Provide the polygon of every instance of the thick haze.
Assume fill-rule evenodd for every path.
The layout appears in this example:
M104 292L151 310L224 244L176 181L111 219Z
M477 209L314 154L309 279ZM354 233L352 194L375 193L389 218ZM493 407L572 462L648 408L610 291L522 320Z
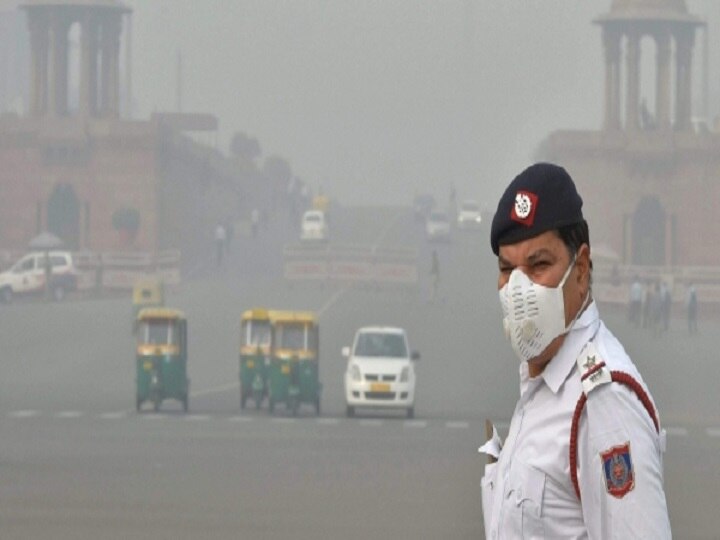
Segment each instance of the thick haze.
M531 160L539 142L552 130L571 128L597 129L601 125L604 72L599 28L590 21L609 9L611 1L543 0L202 0L127 1L134 8L133 81L136 117L176 109L177 55L182 54L183 76L182 107L185 112L212 112L220 118L219 144L224 150L233 131L243 131L259 139L264 155L278 154L288 159L296 175L347 203L408 203L415 192L430 190L444 202L454 182L459 198L474 197L492 207L505 183ZM717 113L718 95L715 36L720 26L720 1L698 0L687 3L690 11L710 20L711 113ZM695 66L701 65L702 38L696 41ZM694 78L694 90L699 96L700 76Z

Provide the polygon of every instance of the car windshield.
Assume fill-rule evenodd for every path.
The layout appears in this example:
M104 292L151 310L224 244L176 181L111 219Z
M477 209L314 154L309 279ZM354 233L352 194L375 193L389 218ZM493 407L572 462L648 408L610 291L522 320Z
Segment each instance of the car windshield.
M138 334L138 344L167 345L178 345L178 334L172 321L162 320L150 320L141 322Z
M443 213L433 212L429 218L433 221L439 222L443 222L447 221L447 216Z
M472 212L477 212L478 210L478 206L476 203L472 202L466 202L462 204L462 209L463 211Z
M305 222L307 222L318 223L322 221L321 215L317 214L309 214L305 216Z
M407 358L407 351L403 334L368 332L363 332L358 337L354 353L356 356L373 357L386 357Z

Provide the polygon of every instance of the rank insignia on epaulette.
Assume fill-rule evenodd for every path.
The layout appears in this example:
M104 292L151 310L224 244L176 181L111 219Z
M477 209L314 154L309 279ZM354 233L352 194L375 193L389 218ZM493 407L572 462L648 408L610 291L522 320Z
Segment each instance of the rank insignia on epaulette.
M630 451L630 443L626 441L625 445L615 446L605 451L600 453L606 485L607 492L611 495L617 498L621 498L634 488L634 477L633 466Z
M583 392L587 395L592 389L603 384L611 382L612 378L610 373L592 341L586 344L577 359L577 363L580 374L583 387Z

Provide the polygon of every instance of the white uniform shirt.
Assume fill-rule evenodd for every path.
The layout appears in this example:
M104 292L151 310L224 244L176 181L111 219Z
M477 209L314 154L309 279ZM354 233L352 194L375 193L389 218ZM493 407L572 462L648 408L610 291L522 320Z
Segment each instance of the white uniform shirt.
M578 500L572 483L569 466L569 444L572 418L582 387L576 361L584 346L591 340L609 369L623 371L631 375L648 391L638 372L620 344L599 319L597 307L593 301L576 322L556 356L549 362L540 376L530 379L526 362L520 366L521 394L512 418L508 435L497 463L487 465L482 482L485 528L488 539L647 539L662 540L671 537L662 476L662 453L664 449L664 436L658 435L650 416L634 392L624 384L610 383L590 391L580 423L578 439L578 478L582 500ZM601 452L630 443L630 452L635 486L621 498L609 494Z

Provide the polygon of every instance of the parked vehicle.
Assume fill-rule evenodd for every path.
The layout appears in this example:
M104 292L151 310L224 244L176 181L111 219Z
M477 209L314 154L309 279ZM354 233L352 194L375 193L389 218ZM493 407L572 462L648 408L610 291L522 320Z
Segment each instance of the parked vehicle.
M0 301L10 304L15 296L48 293L53 300L60 301L64 299L67 293L77 289L77 271L74 264L72 254L67 251L58 251L28 253L22 257L7 271L0 273Z
M174 399L180 401L184 411L188 412L189 402L189 389L190 381L187 376L188 345L187 340L187 322L183 312L174 309L162 308L145 308L138 313L136 364L136 409L140 411L144 401L150 401L155 411L159 410L163 401L167 399Z
M296 415L301 404L306 403L314 405L316 414L320 415L321 384L319 380L319 330L316 314L309 312L285 311L272 311L270 313L272 328L272 355L268 373L268 389L269 409L272 413L278 403L284 403L287 409Z
M345 379L346 413L348 417L354 416L357 407L405 409L408 419L414 416L416 376L414 362L420 359L419 353L410 351L406 331L400 328L374 326L361 328L356 333L352 347L344 347L341 354L348 359Z

